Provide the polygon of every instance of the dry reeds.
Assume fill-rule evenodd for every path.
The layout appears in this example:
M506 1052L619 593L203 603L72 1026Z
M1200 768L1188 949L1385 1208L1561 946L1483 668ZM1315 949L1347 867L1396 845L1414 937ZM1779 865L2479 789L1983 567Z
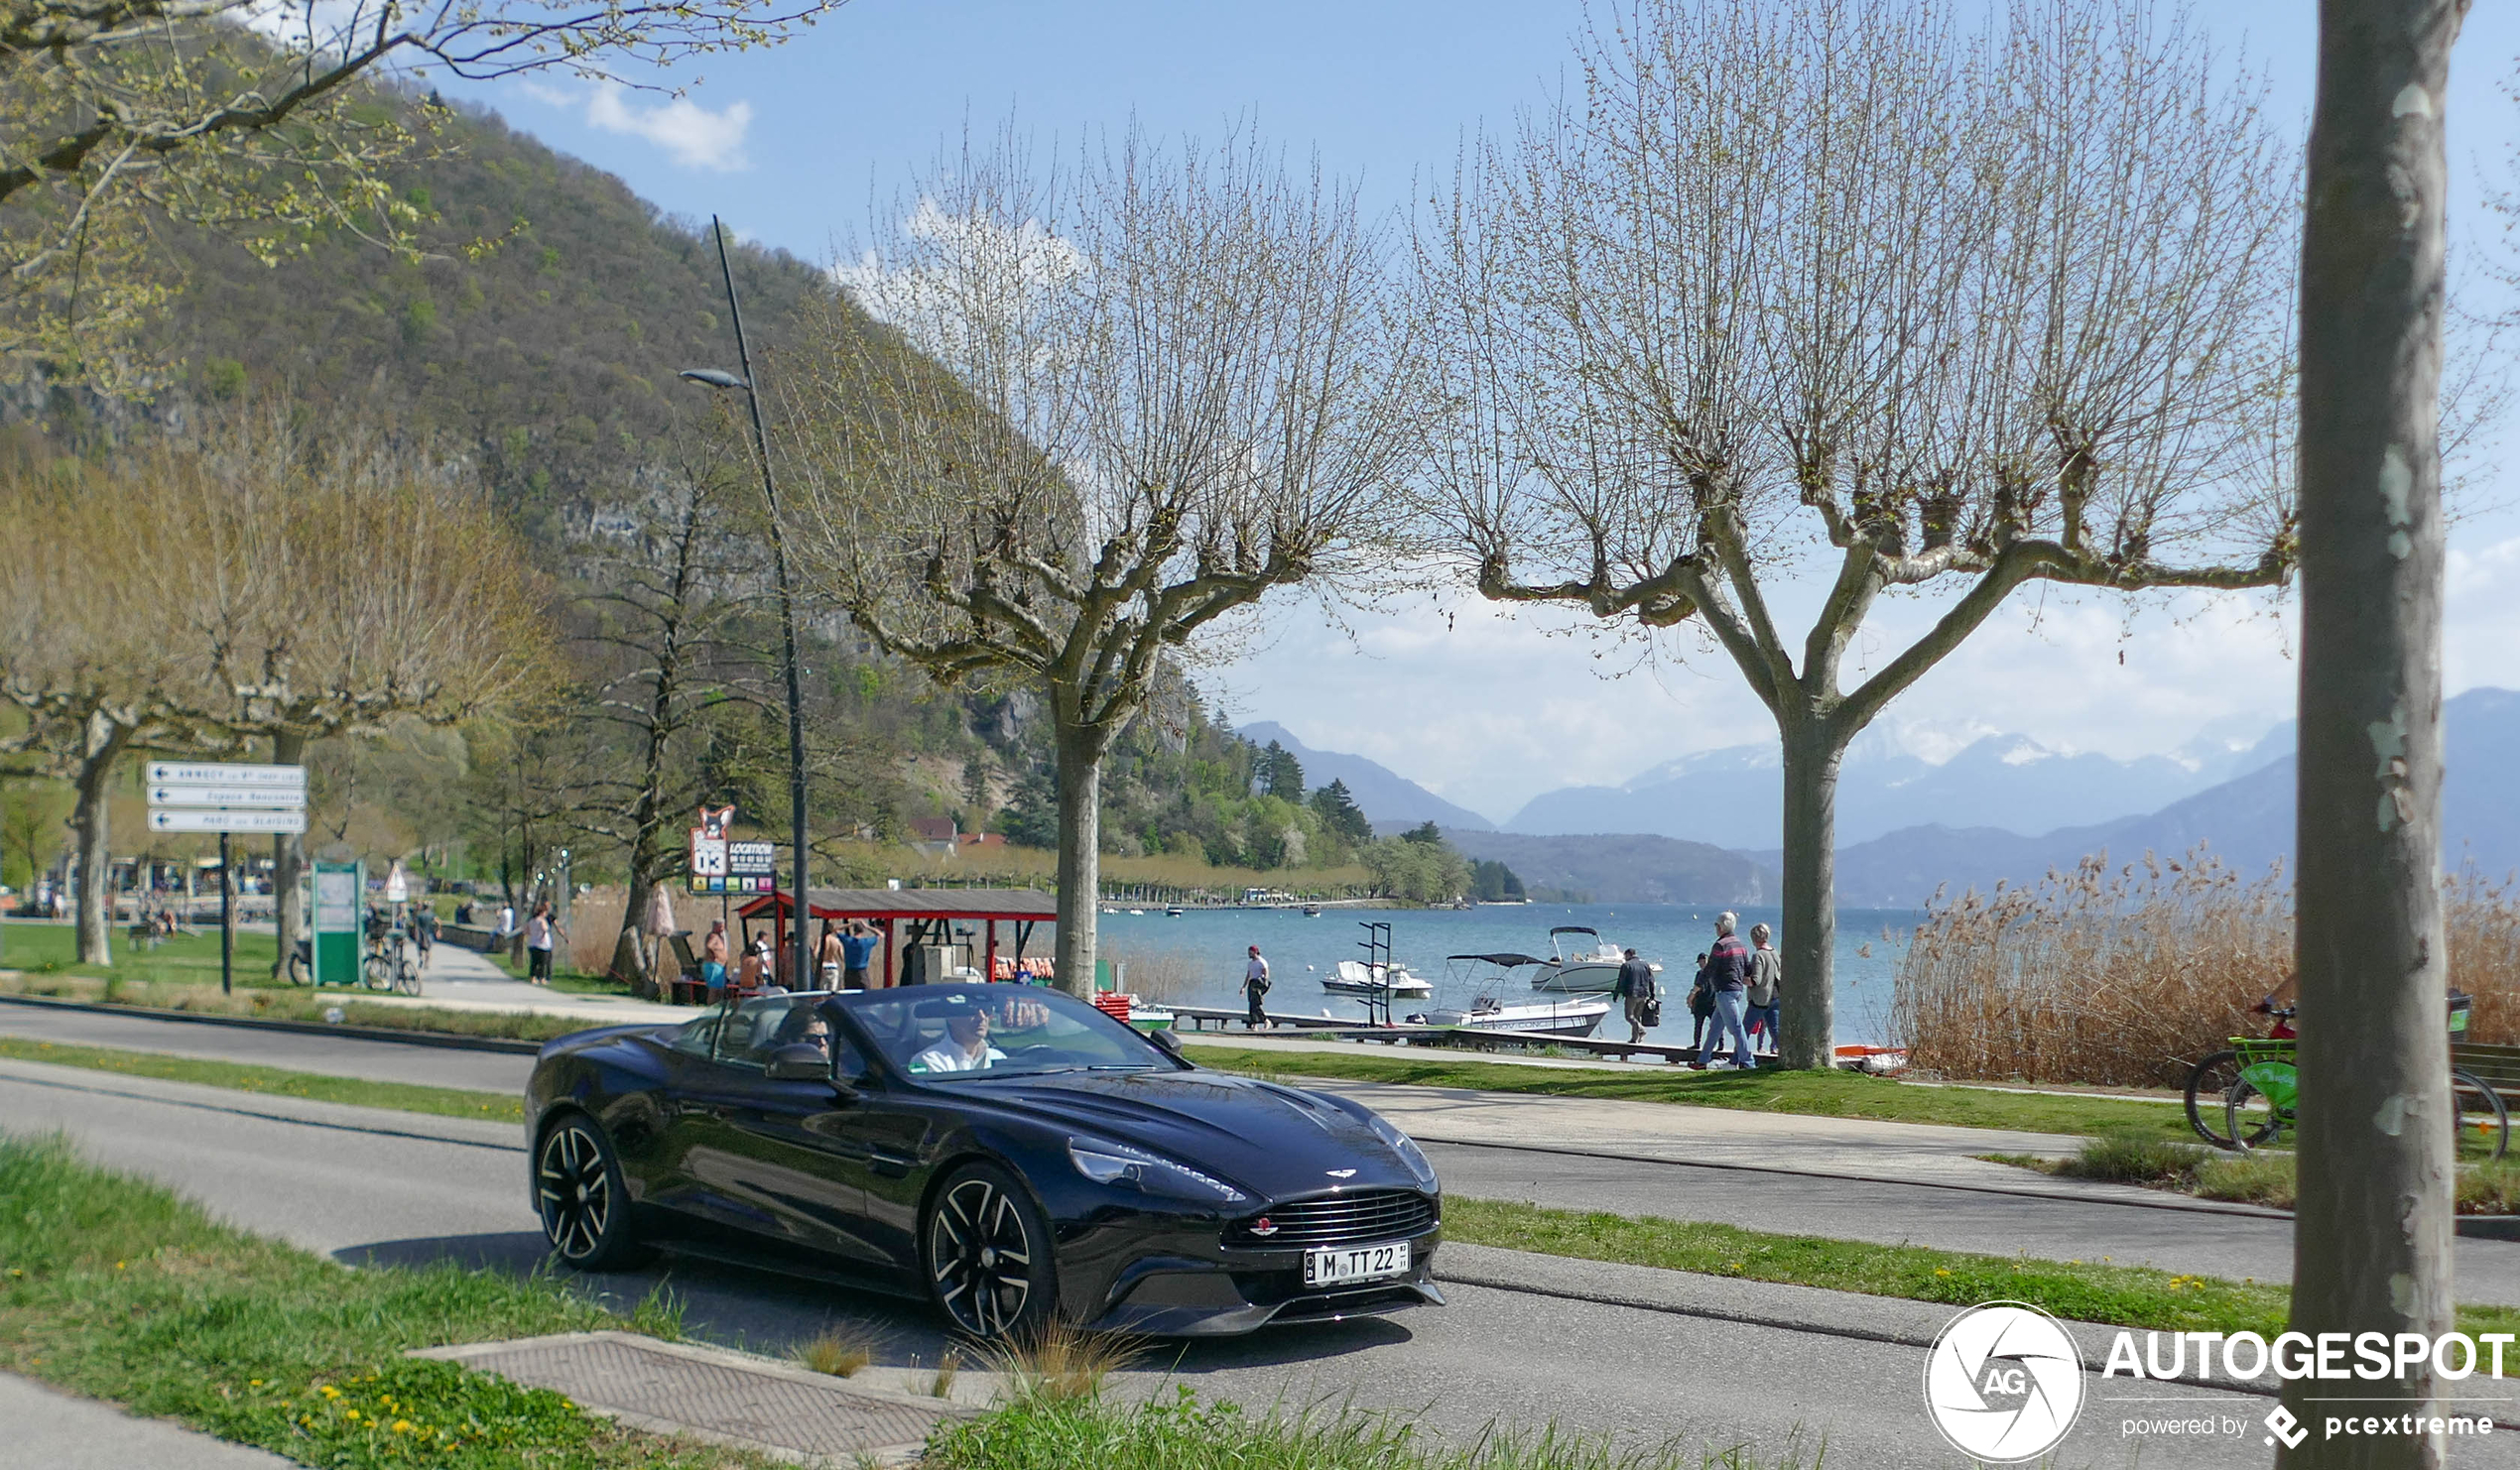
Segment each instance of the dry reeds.
M1197 955L1177 949L1126 949L1116 946L1104 946L1104 953L1126 978L1124 988L1150 1004L1165 1004L1190 1001L1197 985L1200 963Z
M1003 1375L1018 1401L1062 1403L1097 1398L1107 1377L1132 1365L1143 1354L1141 1343L1124 1335L1092 1331L1054 1320L1015 1340L987 1344L983 1351L994 1369Z
M828 1328L812 1340L799 1346L794 1355L799 1364L811 1372L846 1379L865 1369L875 1360L878 1342L872 1337L845 1328Z
M2286 982L2293 965L2292 890L2282 866L2249 880L2200 849L2177 861L2154 857L2112 868L2104 855L2026 887L1937 904L1919 927L1896 972L1892 1024L1914 1067L1953 1076L2137 1086L2178 1086L2192 1060L2263 1026L2248 1008ZM2447 884L2451 983L2474 996L2470 1040L2520 1040L2520 894L2467 874Z

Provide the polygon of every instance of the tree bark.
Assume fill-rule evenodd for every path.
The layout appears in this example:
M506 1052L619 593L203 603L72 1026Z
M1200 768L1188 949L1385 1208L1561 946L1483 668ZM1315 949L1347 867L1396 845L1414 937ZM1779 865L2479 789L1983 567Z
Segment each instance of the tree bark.
M1786 727L1782 733L1784 804L1780 951L1786 994L1781 997L1779 1064L1792 1069L1827 1069L1833 1061L1833 898L1834 802L1845 744L1816 722L1801 728Z
M277 940L274 976L284 975L296 944L306 931L306 920L300 889L305 861L304 834L278 834L273 838L275 921ZM273 735L273 765L302 765L308 738L303 732L283 732Z
M2293 1330L2439 1334L2452 1326L2452 1147L2445 1014L2446 964L2438 870L2442 762L2440 642L2445 545L2437 439L2447 173L2441 118L2450 56L2465 7L2459 0L2323 0L2319 87L2310 146L2301 309L2301 563L2304 592L2300 715L2297 934L2301 1002L2299 1174ZM2288 1466L2432 1467L2444 1462L2441 1439L2423 1435L2324 1436L2324 1412L2389 1413L2389 1404L2330 1408L2332 1397L2387 1398L2419 1410L2439 1390L2429 1361L2412 1376L2327 1387L2307 1378L2286 1385L2285 1401L2312 1433L2280 1457Z
M1097 938L1099 852L1099 778L1106 745L1095 731L1069 728L1056 731L1059 828L1056 959L1056 980L1061 989L1082 998L1092 995Z
M109 846L110 780L131 736L128 728L99 710L86 717L80 762L74 781L77 799L72 818L78 847L79 878L76 922L77 951L81 964L111 965L111 931L113 919Z

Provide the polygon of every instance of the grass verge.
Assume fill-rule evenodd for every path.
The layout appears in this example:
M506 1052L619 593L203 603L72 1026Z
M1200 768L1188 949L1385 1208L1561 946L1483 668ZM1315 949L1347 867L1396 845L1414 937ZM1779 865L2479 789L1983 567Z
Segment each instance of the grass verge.
M626 1321L542 1281L444 1267L350 1269L219 1224L164 1188L83 1164L60 1141L1 1137L0 1367L315 1465L370 1470L421 1465L465 1470L532 1465L538 1470L690 1470L733 1466L769 1470L769 1459L619 1428L589 1416L560 1395L401 1354L422 1346L629 1325L664 1337L679 1333L679 1311L653 1299Z
M340 1077L239 1063L0 1037L0 1057L81 1067L122 1074L228 1088L248 1092L392 1109L441 1116L522 1123L524 1115L521 1095Z
M587 1029L593 1023L584 1018L514 1012L478 1012L369 1004L358 999L359 992L300 987L238 987L233 994L223 994L214 983L128 980L118 974L101 977L50 972L0 972L0 994L30 995L156 1010L324 1023L330 1011L339 1010L341 1024L399 1030L543 1041Z
M2174 1139L2190 1135L2183 1113L2175 1105L2129 1100L1911 1084L1850 1072L1615 1072L1521 1066L1423 1054L1355 1054L1314 1051L1290 1052L1202 1044L1184 1038L1196 1061L1221 1069L1290 1080L1311 1077L1580 1098L1647 1102L2072 1135L2118 1134Z
M42 973L101 978L111 975L132 983L217 983L220 969L220 940L215 925L202 932L186 933L146 946L127 938L127 924L115 925L111 939L117 963L109 967L78 964L74 925L10 921L0 923L0 966ZM271 985L277 938L271 933L241 931L235 937L233 976L238 985Z
M2063 1159L1998 1154L1978 1157L2047 1174L2134 1184L2203 1198L2288 1209L2295 1208L2297 1178L2294 1155L2282 1151L2242 1155L2223 1153L2192 1143L2169 1143L2148 1138L2109 1136L2087 1140L2079 1154ZM2520 1159L2507 1158L2491 1164L2462 1164L2457 1169L2455 1200L2457 1213L2482 1215L2520 1213Z
M2058 1262L1757 1232L1719 1224L1552 1209L1532 1205L1447 1196L1444 1226L1448 1240L1561 1256L1963 1306L1994 1299L2025 1300L2064 1318L2166 1331L2258 1331L2270 1339L2286 1327L2290 1288L2270 1283L2229 1281L2099 1262ZM2462 1331L2511 1330L2520 1308L2461 1306L2457 1324ZM2269 1272L2288 1272L2288 1260L2269 1260Z
M930 1443L922 1470L1820 1470L1826 1445L1805 1446L1793 1433L1771 1454L1744 1445L1708 1448L1669 1444L1647 1449L1619 1449L1605 1439L1547 1430L1523 1433L1494 1429L1464 1447L1435 1442L1406 1417L1339 1407L1250 1412L1229 1402L1202 1404L1183 1385L1172 1398L1130 1408L1093 1397L1027 1396L997 1412L945 1428Z

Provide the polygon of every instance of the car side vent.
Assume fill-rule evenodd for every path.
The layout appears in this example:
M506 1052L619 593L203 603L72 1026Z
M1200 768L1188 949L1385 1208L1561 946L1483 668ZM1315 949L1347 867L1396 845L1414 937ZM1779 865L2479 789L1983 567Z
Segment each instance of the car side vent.
M1278 1203L1263 1213L1235 1221L1226 1228L1223 1239L1227 1246L1258 1248L1312 1247L1391 1241L1421 1234L1438 1222L1436 1201L1421 1192L1402 1189L1377 1189Z

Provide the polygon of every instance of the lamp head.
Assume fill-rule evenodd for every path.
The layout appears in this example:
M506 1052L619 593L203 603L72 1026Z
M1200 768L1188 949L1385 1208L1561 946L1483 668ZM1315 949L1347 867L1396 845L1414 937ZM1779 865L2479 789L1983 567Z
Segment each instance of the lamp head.
M748 388L749 384L742 378L723 370L711 368L681 369L679 377L716 388L725 389Z

